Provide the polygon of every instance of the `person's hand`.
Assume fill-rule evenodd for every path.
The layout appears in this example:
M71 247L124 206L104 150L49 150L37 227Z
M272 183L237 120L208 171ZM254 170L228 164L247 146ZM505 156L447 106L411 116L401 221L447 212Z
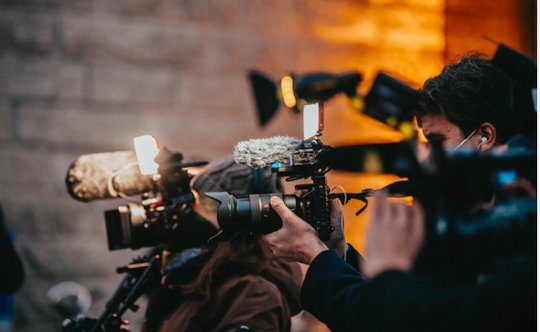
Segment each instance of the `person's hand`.
M333 250L337 253L340 258L345 258L345 254L347 249L347 245L345 239L344 233L343 216L343 209L340 203L339 199L333 199L332 202L330 218L331 224L334 228L334 231L332 232L330 237L325 243L328 247L328 248Z
M411 206L407 206L401 203L392 203L388 202L386 193L377 192L374 196L374 200L370 216L367 234L366 255L366 259L362 267L363 274L367 277L373 277L386 270L395 269L407 271L411 269L415 259L422 246L424 238L424 214L422 208L417 201Z
M305 221L294 214L284 203L280 198L273 196L270 201L272 207L280 217L283 223L282 228L275 232L262 236L268 244L275 255L289 258L302 263L310 264L319 253L328 249L324 243L318 238L315 229Z
M347 250L347 244L345 240L344 232L343 215L343 208L340 203L340 199L332 199L331 205L330 222L334 229L331 234L329 239L324 242L328 248L336 252L339 257L344 258ZM305 196L308 191L306 190L295 190L295 195L300 198Z

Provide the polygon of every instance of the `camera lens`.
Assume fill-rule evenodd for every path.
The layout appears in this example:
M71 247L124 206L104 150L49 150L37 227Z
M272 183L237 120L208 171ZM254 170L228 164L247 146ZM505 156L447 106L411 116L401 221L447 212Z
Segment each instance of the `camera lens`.
M140 244L136 244L137 234L143 230L146 218L146 214L143 207L135 204L129 204L131 205L119 206L117 209L105 211L105 217L109 250L115 250L127 248L135 248L140 247Z
M271 208L270 199L273 195L283 199L287 207L300 216L303 217L301 201L295 195L282 195L281 193L269 194L255 194L251 195L247 198L237 198L225 192L219 193L208 193L205 195L221 203L218 210L218 222L223 230L227 232L246 231L258 234L266 234L277 230L282 227L282 222L276 212Z

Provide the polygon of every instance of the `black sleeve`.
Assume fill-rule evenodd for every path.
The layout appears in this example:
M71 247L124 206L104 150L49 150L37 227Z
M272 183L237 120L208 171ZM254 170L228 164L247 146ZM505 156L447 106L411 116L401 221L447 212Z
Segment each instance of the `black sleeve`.
M315 258L308 271L301 292L301 302L304 309L310 312L334 331L446 331L513 330L517 327L531 327L535 319L536 287L534 269L490 280L481 284L460 282L445 276L420 275L396 271L386 271L368 281L361 277L358 272L331 251L325 251Z
M357 271L361 271L361 267L363 259L364 259L362 255L349 243L347 243L347 250L345 256L345 261L350 265Z
M0 274L0 292L7 294L13 293L21 287L25 277L22 263L13 246L4 224L3 217L3 212L0 204L0 270L2 271Z

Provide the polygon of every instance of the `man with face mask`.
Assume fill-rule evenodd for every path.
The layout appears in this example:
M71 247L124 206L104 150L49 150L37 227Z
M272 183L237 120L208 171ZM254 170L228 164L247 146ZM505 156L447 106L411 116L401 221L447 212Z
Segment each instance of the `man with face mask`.
M420 90L418 113L419 123L425 136L430 143L440 143L448 151L467 148L482 152L489 151L505 142L517 133L516 111L514 107L512 82L508 76L500 70L492 65L490 60L475 53L461 57L459 62L452 63L446 66L438 76L428 79Z
M265 237L275 254L290 257L310 265L301 290L301 305L334 331L477 331L533 330L535 322L535 266L527 265L523 270L477 282L457 280L448 274L424 274L411 271L425 239L423 208L416 202L411 206L389 203L385 194L377 194L371 207L365 259L361 275L341 260L318 239L315 230L289 210L278 197L273 197L270 204L283 220L283 228ZM430 142L441 144L446 151L465 149L482 152L490 151L504 144L517 133L512 92L512 81L482 56L472 54L464 57L458 62L447 65L439 75L426 81L421 90L418 118L425 135Z

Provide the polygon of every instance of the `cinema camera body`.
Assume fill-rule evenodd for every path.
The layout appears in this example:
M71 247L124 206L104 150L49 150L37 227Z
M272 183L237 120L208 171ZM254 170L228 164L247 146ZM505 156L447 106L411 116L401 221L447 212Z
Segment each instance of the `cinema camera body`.
M172 152L163 146L152 161L157 165L157 170L151 171L152 187L150 191L142 193L142 199L140 203L131 202L127 205L121 205L115 209L105 211L105 217L109 250L114 250L128 248L135 249L169 243L173 243L180 234L182 226L181 222L185 209L195 203L195 197L189 184L193 176L189 173L188 168L206 165L206 161L184 163L182 153Z

